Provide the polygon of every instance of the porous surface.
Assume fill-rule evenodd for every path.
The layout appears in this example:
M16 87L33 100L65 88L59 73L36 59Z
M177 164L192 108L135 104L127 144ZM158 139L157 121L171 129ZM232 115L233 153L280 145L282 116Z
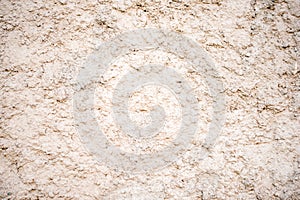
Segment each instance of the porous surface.
M0 46L1 73L0 85L1 89L0 148L0 199L204 199L300 199L300 122L299 118L300 92L299 83L300 65L299 61L300 41L300 0L214 0L132 1L92 0L76 1L68 0L18 1L0 0ZM104 41L108 41L119 34L140 28L157 28L171 30L184 35L199 44L212 59L222 79L226 101L226 119L221 132L208 156L200 160L197 155L188 152L166 167L143 173L133 173L114 169L104 163L98 163L82 143L76 127L73 114L73 90L79 70L84 64L86 60ZM146 64L139 59L160 61L159 55L164 55L169 60L168 64L176 66L180 61L167 54L151 52L136 52L136 56L120 58L113 67L119 76L126 66ZM201 75L195 76L187 74L186 78L203 88L199 101L203 105L209 101L209 96L201 82ZM130 151L130 141L115 138L116 131L107 136L111 142L126 150ZM113 90L117 75L111 82L98 88L98 94L105 100L106 91ZM150 103L138 101L142 94L137 93L130 104L132 108L145 105L146 112ZM109 113L110 105L104 101L96 101L95 109ZM99 124L104 129L114 126L113 122L98 115ZM207 107L203 111L203 131L210 121ZM171 101L167 110L178 104L169 97L166 102ZM141 118L137 115L137 123L147 123L147 117ZM153 99L156 95L155 88L149 90ZM151 142L152 147L159 151L161 147ZM195 148L202 143L194 142ZM161 95L171 95L167 91ZM114 77L112 73L106 77Z

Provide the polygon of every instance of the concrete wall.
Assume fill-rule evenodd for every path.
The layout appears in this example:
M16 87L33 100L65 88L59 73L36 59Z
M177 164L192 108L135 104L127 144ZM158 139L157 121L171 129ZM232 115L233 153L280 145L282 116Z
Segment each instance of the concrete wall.
M300 0L222 0L126 1L96 1L92 0L76 1L69 0L19 1L0 0L1 79L0 156L0 198L7 199L204 199L300 199L300 172L299 107L300 103L299 80ZM146 63L160 62L175 68L192 84L202 109L199 120L199 129L190 149L172 163L162 168L154 169L144 173L138 173L116 169L103 162L97 162L94 155L83 144L74 119L73 104L77 75L89 56L105 41L109 41L116 36L125 32L143 28L158 28L170 30L181 34L197 43L211 58L223 83L226 102L226 115L224 124L218 138L205 156L197 154L194 150L201 147L211 119L212 100L207 88L202 80L206 75L190 73L185 67L184 58L177 58L167 52L157 52L153 50L145 52L136 52L117 59L110 71L102 78L105 84L98 84L95 105L99 125L111 143L124 151L136 153L131 147L140 145L122 134L110 116L110 94L123 72L134 66L140 66ZM159 92L154 88L149 88L136 94L130 105L131 118L141 125L149 123L149 103ZM177 113L178 103L167 91L161 93L161 104L166 106L166 113ZM142 145L149 145L151 150L159 151L170 141L165 137ZM164 132L173 138L180 120L176 114L169 128ZM145 105L145 113L135 111L136 107Z

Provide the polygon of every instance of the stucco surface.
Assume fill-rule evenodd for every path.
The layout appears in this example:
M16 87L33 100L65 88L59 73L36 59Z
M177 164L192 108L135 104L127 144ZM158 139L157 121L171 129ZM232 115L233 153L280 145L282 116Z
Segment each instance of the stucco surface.
M121 1L73 1L69 0L49 1L16 1L0 0L0 61L1 112L0 123L0 199L225 199L300 199L300 121L299 117L300 105L300 64L299 59L300 43L300 0L225 0ZM181 34L198 43L212 59L224 85L224 93L226 100L226 119L219 136L206 156L198 155L189 150L168 166L143 173L133 173L112 168L105 163L98 162L82 143L74 118L73 103L77 75L89 56L103 43L122 33L143 28L153 28L170 30ZM159 62L175 68L194 86L196 95L202 108L200 114L199 131L192 145L194 149L200 146L210 120L211 98L203 81L203 75L189 73L187 64L183 60L165 52L151 50L146 52L134 52L116 60L109 73L101 77L105 84L99 84L95 93L95 110L99 125L104 131L111 142L122 150L135 153L159 151L175 136L178 122L180 121L180 106L170 91L150 86L146 89L142 88L133 95L129 105L132 120L142 126L150 121L148 112L154 101L163 105L170 121L166 126L164 133L151 142L138 144L121 133L110 116L111 108L110 102L111 92L126 70L132 67ZM146 113L137 112L136 107ZM152 147L142 149L146 145Z

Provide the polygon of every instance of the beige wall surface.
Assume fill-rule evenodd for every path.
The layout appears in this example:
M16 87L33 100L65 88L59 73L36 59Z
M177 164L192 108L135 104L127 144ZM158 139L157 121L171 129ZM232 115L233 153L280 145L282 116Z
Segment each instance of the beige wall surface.
M300 199L300 117L300 61L300 0L172 0L168 1L144 0L82 0L35 0L29 1L0 0L0 85L1 89L0 110L0 199L208 199ZM94 74L100 78L94 90L94 108L97 124L107 139L107 143L127 155L153 155L157 152L163 152L177 136L182 121L181 113L189 104L181 105L176 95L182 95L171 90L161 85L143 85L132 94L128 101L129 118L139 127L145 127L154 120L150 110L158 104L165 110L164 125L155 137L135 139L122 131L112 114L112 95L119 81L130 71L140 71L140 66L158 64L173 69L190 84L199 105L197 130L189 144L180 155L171 147L173 162L165 162L162 166L143 171L127 170L118 165L122 159L115 161L116 165L110 165L109 161L98 161L97 157L114 158L114 152L108 155L105 148L94 148L97 155L84 143L85 135L80 133L79 124L74 114L86 119L84 108L74 111L74 103L81 105L76 96L82 89L78 88L78 77L95 52L105 60L110 52L114 59L104 74ZM205 73L196 73L186 57L179 57L169 52L154 48L141 51L130 48L130 53L122 56L114 55L120 49L113 49L118 43L100 52L104 42L112 42L114 38L134 30L138 33L129 43L139 39L139 30L145 29L170 31L197 44L205 53L202 60L210 59L218 75L217 80L222 81L225 107L223 121L218 136L204 153L200 151L209 132L209 125L213 122L214 97L210 92ZM178 45L179 51L189 46L176 37L168 45ZM129 164L135 166L143 166L141 161L132 159ZM146 41L155 42L154 36L150 34ZM162 44L166 38L161 37Z

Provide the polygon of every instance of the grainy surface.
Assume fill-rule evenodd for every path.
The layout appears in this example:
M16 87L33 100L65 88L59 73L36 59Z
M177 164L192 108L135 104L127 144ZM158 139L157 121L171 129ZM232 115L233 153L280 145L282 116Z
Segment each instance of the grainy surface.
M1 0L0 7L1 47L0 51L1 67L0 169L0 198L7 199L201 199L300 199L300 166L299 109L300 101L299 80L300 0L223 0L135 1L73 1L69 0L49 1L15 1ZM172 164L162 169L140 174L112 170L103 163L97 163L82 144L74 124L72 103L73 89L78 72L87 58L102 42L126 31L146 27L168 29L181 33L197 42L210 55L222 77L226 96L226 121L222 131L208 157L202 160L189 152ZM141 65L129 56L118 60L115 65L116 72L122 73L122 66L131 63ZM109 110L109 106L98 101L96 107L104 111ZM188 76L201 87L201 76ZM113 125L99 117L99 122L105 128ZM172 55L165 55L171 59L169 64L180 63ZM99 91L111 89L109 87L99 87ZM153 53L153 56L164 55L163 53ZM205 94L202 100L209 102ZM139 102L132 99L133 106ZM137 53L136 60L142 56Z

